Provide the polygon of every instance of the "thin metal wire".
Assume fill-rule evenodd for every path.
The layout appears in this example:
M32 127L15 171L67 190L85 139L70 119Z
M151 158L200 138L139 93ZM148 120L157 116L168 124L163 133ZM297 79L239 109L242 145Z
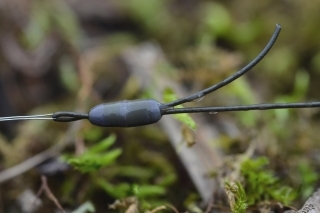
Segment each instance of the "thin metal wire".
M212 107L201 107L181 108L172 108L168 109L163 112L163 115L169 114L190 113L213 112L212 113L216 112L237 111L261 110L279 109L294 108L313 108L320 107L320 102L310 102L308 103L286 103L266 104L260 104L246 105L232 106Z
M1 117L0 118L0 122L3 121L9 121L28 120L52 120L60 122L69 122L84 119L88 119L88 114L73 112L56 112L54 113L39 115L19 116Z
M35 115L25 116L16 116L4 117L0 117L0 122L3 121L7 121L24 120L53 120L52 115L54 114L50 113L52 114Z
M281 26L278 24L276 24L276 28L271 38L268 43L262 51L257 57L244 67L231 76L220 82L212 86L201 91L186 97L167 103L163 105L163 109L164 109L176 106L183 103L190 102L205 96L206 95L230 83L243 75L251 69L264 58L264 57L269 51L275 42L281 30Z

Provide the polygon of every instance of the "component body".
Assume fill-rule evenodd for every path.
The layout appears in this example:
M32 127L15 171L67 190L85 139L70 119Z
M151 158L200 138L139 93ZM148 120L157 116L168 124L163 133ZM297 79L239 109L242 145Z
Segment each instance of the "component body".
M133 101L125 100L123 101L104 104L101 104L94 107L89 111L89 121L93 124L98 126L109 127L133 127L151 124L156 122L160 120L162 116L160 107L162 104L154 100L150 99L144 99L140 100L131 100Z

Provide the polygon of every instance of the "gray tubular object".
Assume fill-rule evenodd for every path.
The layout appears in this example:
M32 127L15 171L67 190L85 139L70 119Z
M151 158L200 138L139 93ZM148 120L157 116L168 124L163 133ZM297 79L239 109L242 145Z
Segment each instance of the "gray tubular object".
M143 99L141 100L135 100L129 101L125 100L123 101L104 104L97 105L89 111L89 121L93 124L98 126L109 127L133 127L146 125L154 123L160 120L162 116L160 107L162 104L154 100L150 99Z

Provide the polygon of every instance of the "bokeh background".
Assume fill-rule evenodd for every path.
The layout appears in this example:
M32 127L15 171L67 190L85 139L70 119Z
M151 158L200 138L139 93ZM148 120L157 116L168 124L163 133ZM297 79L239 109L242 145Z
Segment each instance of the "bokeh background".
M320 101L320 26L320 1L283 0L257 1L250 0L234 1L176 0L133 0L127 1L105 0L0 0L0 116L43 114L59 111L71 111L88 112L90 108L100 103L129 99L150 98L163 102L162 95L165 90L173 90L178 97L198 91L220 81L245 65L263 49L273 32L276 22L282 25L282 31L276 43L267 56L252 71L226 87L188 106L215 106L281 102ZM46 121L0 122L0 180L9 168L40 155L40 160L19 166L17 174L0 184L0 212L21 212L27 202L22 195L27 192L35 195L41 186L41 175L45 175L52 192L66 211L72 211L89 200L98 213L111 211L108 206L118 199L124 209L117 206L115 211L124 211L137 202L141 211L170 203L181 211L203 211L206 205L200 202L210 195L216 194L213 203L228 212L228 205L225 193L219 186L219 181L205 193L190 170L202 164L204 160L196 158L196 164L189 164L185 152L192 152L193 146L185 142L198 142L197 135L202 134L201 144L215 153L198 154L215 160L206 170L211 179L225 166L237 162L237 156L248 152L248 148L255 144L250 157L264 156L269 159L268 168L287 185L297 190L297 196L291 206L299 207L320 184L319 174L320 170L320 113L319 109L291 110L190 115L196 120L197 130L185 130L184 125L178 122L175 131L169 131L165 122L137 128L102 128L91 125L87 120L71 124ZM62 156L78 156L112 134L116 138L109 151L121 149L121 155L109 165L95 171L83 173L61 160ZM58 207L49 197L41 194L39 206L33 204L34 212L55 212ZM181 143L172 147L173 138L180 138Z

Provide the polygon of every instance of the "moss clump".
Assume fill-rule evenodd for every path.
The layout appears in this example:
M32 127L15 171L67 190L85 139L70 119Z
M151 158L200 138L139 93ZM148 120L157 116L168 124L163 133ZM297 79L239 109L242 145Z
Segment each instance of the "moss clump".
M272 171L265 168L269 163L268 159L264 157L262 157L255 159L247 159L242 162L241 167L241 173L245 180L245 185L244 185L248 200L248 204L251 205L264 200L275 200L282 203L287 205L297 197L297 193L291 187L281 184L280 180L274 175Z

